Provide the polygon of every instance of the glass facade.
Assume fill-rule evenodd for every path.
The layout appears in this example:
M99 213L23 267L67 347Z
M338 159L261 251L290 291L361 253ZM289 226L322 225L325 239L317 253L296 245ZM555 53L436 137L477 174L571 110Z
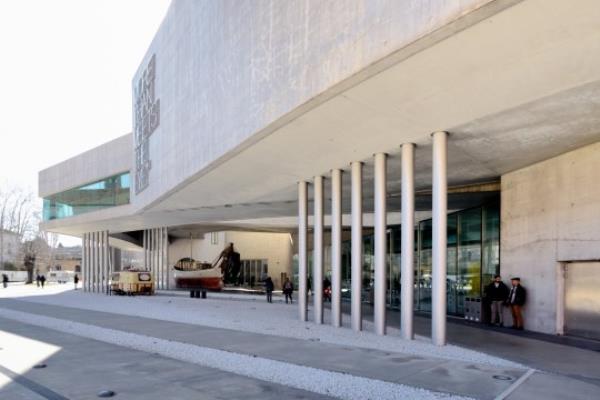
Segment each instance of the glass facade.
M447 314L463 316L465 312L465 298L482 299L482 286L491 281L494 274L499 273L500 263L500 216L499 203L492 204L448 214L447 279ZM431 311L431 250L432 220L428 220L419 222L418 237L419 246L417 258L418 262L417 284L415 286L416 310L427 312Z
M130 175L128 171L105 179L49 196L43 199L43 218L45 221L70 217L82 214L88 212L116 206L128 204L130 201Z
M453 213L448 215L447 276L447 312L452 315L463 316L465 311L465 298L481 298L483 285L491 281L493 275L500 272L500 207L498 201L490 204ZM432 220L424 220L419 223L415 233L414 298L416 311L431 312L432 237ZM387 289L386 295L388 307L399 308L401 295L400 277L401 265L401 226L390 226L388 230ZM373 303L374 239L372 232L367 232L363 237L363 291L361 295L363 302ZM343 241L342 246L342 298L350 300L351 295L351 241ZM324 253L325 257L325 277L330 278L330 247L326 247ZM297 257L294 257L294 274L297 280ZM309 264L312 260L312 252L309 252ZM309 275L312 270L309 265Z

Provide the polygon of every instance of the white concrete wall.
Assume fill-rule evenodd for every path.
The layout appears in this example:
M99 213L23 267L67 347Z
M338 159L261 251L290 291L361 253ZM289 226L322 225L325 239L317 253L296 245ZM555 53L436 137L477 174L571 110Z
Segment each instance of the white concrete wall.
M132 166L133 143L132 134L127 134L120 137L39 172L38 185L39 196L43 197L70 189L124 172L130 171Z
M522 285L528 289L528 300L525 309L525 328L548 333L560 333L562 317L561 301L563 294L562 276L559 272L560 262L568 261L600 259L600 186L597 181L600 168L600 143L588 146L502 176L501 245L501 271L504 278L516 275L522 277Z
M159 30L153 40L132 82L136 84L152 56L156 56L155 96L160 102L160 124L150 137L149 154L152 166L149 172L149 186L133 199L137 209L142 208L207 168L222 157L228 158L245 143L250 144L262 130L305 103L373 63L484 4L490 0L410 0L300 1L236 0L214 1L174 0Z
M25 282L27 279L27 271L12 271L0 270L0 275L5 274L9 277L9 281L12 282Z
M190 240L191 239L178 239L172 242L169 246L168 255L169 253L169 266L172 267L181 259L186 257L190 257L190 248L192 252L192 256L195 260L199 261L212 263L220 254L225 247L226 243L225 238L225 232L217 232L218 238L216 245L211 243L211 234L209 233L205 234L203 238L194 238L190 247Z
M292 251L293 247L291 235L286 233L266 233L252 232L230 231L226 233L227 243L234 242L234 246L240 254L242 260L268 259L268 274L273 279L276 289L281 289L281 272L286 273L290 278L292 275Z
M268 259L269 274L273 279L277 289L279 289L281 272L286 272L290 277L292 273L292 244L291 235L284 233L270 233L254 232L228 231L226 232L217 232L218 237L217 244L211 243L211 233L205 234L203 239L192 239L193 258L200 261L213 262L227 245L233 241L235 248L240 254L242 260ZM177 239L169 245L169 265L171 269L179 259L190 256L190 239Z

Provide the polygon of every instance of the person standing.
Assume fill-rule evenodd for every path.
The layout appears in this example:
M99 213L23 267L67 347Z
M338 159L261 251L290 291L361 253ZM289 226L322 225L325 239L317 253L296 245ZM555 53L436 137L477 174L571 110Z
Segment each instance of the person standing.
M8 275L6 274L2 274L2 280L4 289L5 287L6 289L9 281Z
M36 281L37 287L40 287L41 280L41 276L38 272L38 274L36 274Z
M41 288L44 288L44 286L46 279L44 275L42 275L44 274L40 275L39 279L41 286Z
M78 282L79 282L79 278L77 274L75 274L74 277L74 289L77 290Z
M294 288L293 284L288 277L286 279L283 285L283 294L284 292L286 304L288 304L288 299L289 297L289 302L293 304L293 301L292 296Z
M272 303L272 293L274 289L274 284L271 278L271 277L268 276L265 280L265 288L267 297L267 301L268 303Z
M509 294L509 290L507 286L503 283L500 275L495 275L493 281L486 287L485 291L491 306L491 324L496 324L499 326L503 326L503 307Z
M323 282L324 300L331 302L331 281L326 277Z
M526 301L526 290L521 286L519 277L514 277L510 279L512 285L507 301L508 305L510 306L513 319L512 329L523 330L524 328L522 313L522 308Z

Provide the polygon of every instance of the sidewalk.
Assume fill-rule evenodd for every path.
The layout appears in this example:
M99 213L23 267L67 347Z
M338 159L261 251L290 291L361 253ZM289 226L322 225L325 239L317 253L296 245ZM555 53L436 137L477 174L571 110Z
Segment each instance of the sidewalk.
M9 299L1 299L0 304L2 308L71 321L195 345L325 370L332 371L446 393L484 399L494 399L512 386L514 382L525 374L525 370L428 357L420 357L396 352L392 349L382 351L320 342L317 338L306 340L175 322L96 311ZM526 398L553 398L588 399L600 396L600 386L591 384L565 376L536 373L521 384L507 398L513 399ZM563 357L570 353L571 348L553 344L529 343L530 339L516 338L508 335L452 324L450 337L463 335L475 341L488 340L491 335L501 335L505 340L493 337L509 348L515 344L525 350L532 345L539 351L547 350L543 346L559 346ZM494 376L507 377L511 380L495 380ZM418 321L418 331L427 325ZM83 293L80 296L97 296ZM99 302L105 297L98 295ZM201 301L189 299L190 303ZM224 302L241 300L220 300ZM509 353L515 355L514 349ZM393 319L395 314L389 313Z
M292 339L282 337L186 324L65 307L36 304L15 300L1 299L0 304L2 308L108 328L163 339L279 361L318 369L332 371L435 391L481 399L493 399L508 388L527 371L524 370L501 368L464 362L413 356L391 351L389 352L335 345L316 341ZM502 376L509 380L498 380L493 376Z
M549 339L543 340L535 339L545 335L513 331L507 328L486 328L482 325L464 322L453 318L448 318L447 331L448 342L453 344L510 360L538 370L567 376L600 386L600 357L599 344L590 344L588 349L554 342ZM429 317L416 315L414 320L415 334L430 337L431 331L431 321ZM389 326L400 327L400 312L393 310L387 310L386 317ZM362 308L364 320L373 321L373 307L365 303ZM350 310L350 304L343 302L342 311L349 314Z

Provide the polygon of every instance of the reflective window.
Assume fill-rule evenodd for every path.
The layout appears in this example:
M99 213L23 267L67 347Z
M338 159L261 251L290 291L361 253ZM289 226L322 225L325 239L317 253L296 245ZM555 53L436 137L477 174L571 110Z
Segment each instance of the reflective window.
M72 189L47 197L43 199L43 218L45 221L70 217L88 212L130 203L130 176L128 172L117 175L105 179Z

